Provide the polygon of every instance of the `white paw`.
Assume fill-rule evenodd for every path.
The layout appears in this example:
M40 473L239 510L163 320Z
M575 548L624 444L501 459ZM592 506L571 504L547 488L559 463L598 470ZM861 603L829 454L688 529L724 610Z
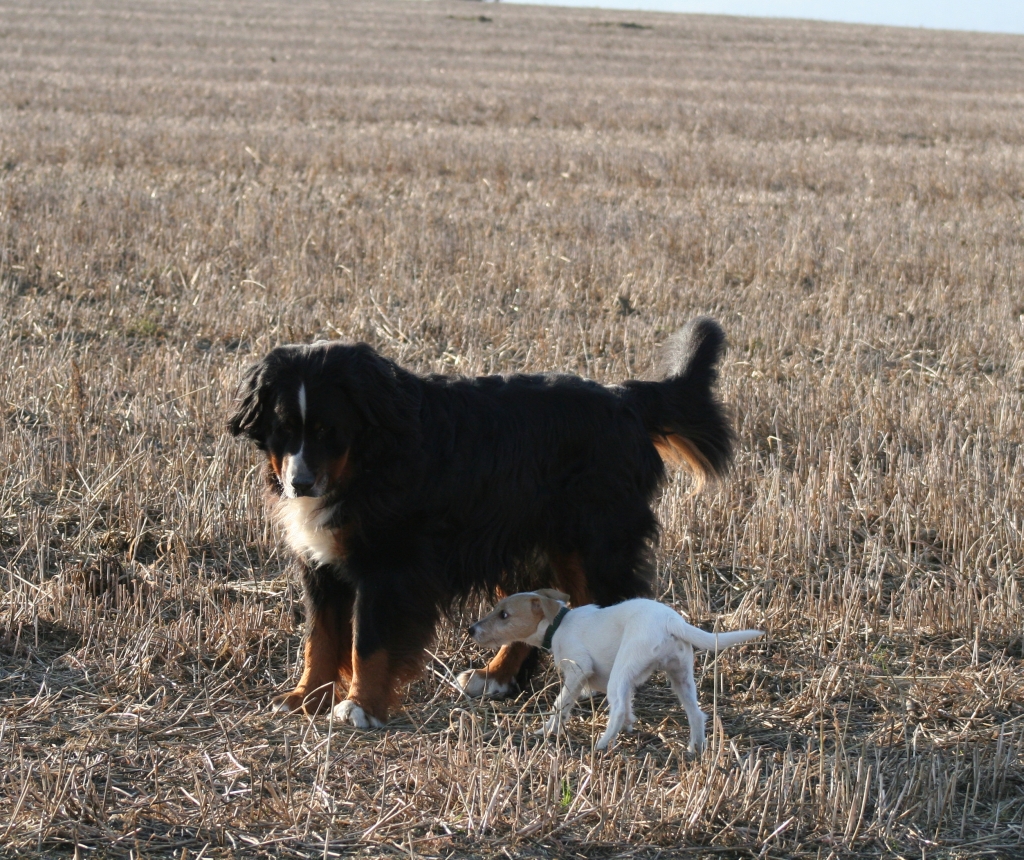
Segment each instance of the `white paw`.
M556 710L545 721L543 728L535 733L547 736L556 736L564 733L570 718L569 714L563 715L560 711Z
M346 699L334 707L333 712L334 720L343 724L348 724L361 729L382 727L383 723L375 717L366 713L354 700Z
M487 676L487 673L480 670L468 670L459 674L457 682L462 690L471 697L503 698L507 696L511 688L511 684L505 683L499 683L496 679Z
M690 722L690 742L688 747L689 752L699 754L704 751L706 742L706 716L703 712L699 712Z
M606 731L599 739L595 746L596 750L602 751L607 749L613 739L613 736L609 736Z

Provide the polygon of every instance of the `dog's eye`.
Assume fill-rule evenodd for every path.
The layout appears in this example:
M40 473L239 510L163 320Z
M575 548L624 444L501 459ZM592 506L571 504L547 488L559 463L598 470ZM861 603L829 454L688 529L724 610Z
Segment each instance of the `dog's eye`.
M327 436L327 431L325 426L320 422L315 422L312 426L311 430L315 438L322 440Z
M504 620L508 618L508 612L504 610L502 610L499 614L500 620Z

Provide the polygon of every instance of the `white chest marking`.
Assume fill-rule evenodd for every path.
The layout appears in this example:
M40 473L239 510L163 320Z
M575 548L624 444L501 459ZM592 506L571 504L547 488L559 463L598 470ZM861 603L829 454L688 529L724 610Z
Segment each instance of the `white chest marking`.
M324 564L337 562L341 560L338 543L332 530L325 527L331 515L331 510L320 507L323 499L306 496L302 497L281 499L275 507L276 518L283 528L288 545L296 552L318 563Z

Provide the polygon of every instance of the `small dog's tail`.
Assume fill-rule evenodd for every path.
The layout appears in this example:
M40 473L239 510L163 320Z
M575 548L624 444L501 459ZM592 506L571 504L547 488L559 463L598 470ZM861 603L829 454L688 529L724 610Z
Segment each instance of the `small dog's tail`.
M725 340L724 333L718 323L709 317L698 317L670 337L661 348L656 367L660 382L629 381L623 385L638 410L656 448L666 463L689 468L700 487L709 478L724 475L732 456L733 433L722 406L713 397L712 388L717 378L716 368Z
M691 645L697 649L713 652L719 652L731 646L743 643L764 636L763 631L757 630L747 630L712 633L702 630L686 623L685 633L675 631L673 635L686 640Z

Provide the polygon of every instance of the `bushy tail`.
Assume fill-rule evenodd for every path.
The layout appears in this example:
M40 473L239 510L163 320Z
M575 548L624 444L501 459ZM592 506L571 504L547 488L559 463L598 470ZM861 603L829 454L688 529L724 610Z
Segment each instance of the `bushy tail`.
M623 386L639 412L655 446L665 462L688 468L700 486L710 478L724 474L732 457L733 433L722 407L713 397L712 388L717 378L716 368L725 340L724 333L716 321L708 317L698 317L670 337L661 348L656 367L660 382L629 381Z
M684 622L686 629L685 633L676 632L674 635L678 636L688 642L693 648L714 652L719 652L729 647L759 638L765 634L759 630L747 630L712 633L700 629Z

